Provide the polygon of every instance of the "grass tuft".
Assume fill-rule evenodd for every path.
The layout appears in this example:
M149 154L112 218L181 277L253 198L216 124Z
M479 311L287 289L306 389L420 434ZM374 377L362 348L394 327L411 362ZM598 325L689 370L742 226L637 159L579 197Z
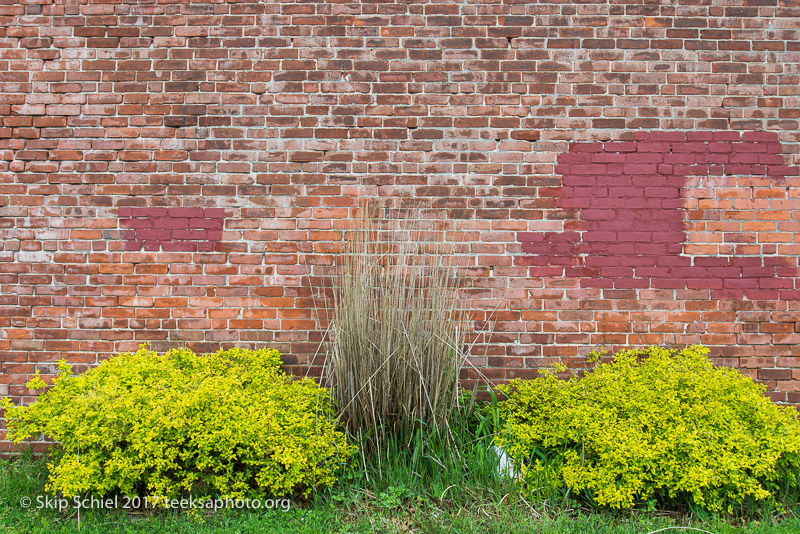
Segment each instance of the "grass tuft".
M420 221L401 219L377 221L365 214L346 242L341 271L333 284L332 317L327 344L327 365L333 395L347 429L368 449L380 450L379 457L396 447L414 447L413 441L431 433L448 432L448 414L460 405L458 381L465 360L463 352L464 334L459 315L456 277L442 240L428 239L430 233L422 230Z

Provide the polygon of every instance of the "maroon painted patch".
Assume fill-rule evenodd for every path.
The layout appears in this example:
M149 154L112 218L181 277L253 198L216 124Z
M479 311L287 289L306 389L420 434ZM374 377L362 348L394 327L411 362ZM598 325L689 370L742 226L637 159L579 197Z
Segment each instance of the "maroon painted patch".
M562 210L578 210L577 220L566 220L563 232L534 232L518 234L525 256L517 257L517 265L530 265L530 276L563 276L580 278L581 287L610 288L710 289L712 299L750 299L781 300L800 299L797 259L774 256L683 256L684 245L687 241L685 195L690 177L717 176L761 177L772 180L798 175L798 168L783 166L777 134L768 132L747 132L740 139L739 132L653 132L638 134L635 142L578 143L558 158L557 172L563 176L562 187L553 191L556 207Z
M224 208L199 208L189 207L167 208L153 208L119 207L119 213L123 227L128 228L126 250L166 251L203 252L215 250L215 245L221 240L224 221Z

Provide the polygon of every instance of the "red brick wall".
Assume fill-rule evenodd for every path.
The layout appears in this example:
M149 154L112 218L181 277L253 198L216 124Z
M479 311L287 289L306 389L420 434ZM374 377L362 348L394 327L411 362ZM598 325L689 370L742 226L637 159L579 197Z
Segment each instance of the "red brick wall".
M476 334L473 359L493 379L516 378L560 358L577 367L591 347L705 343L717 358L766 383L778 401L800 403L800 287L798 282L800 65L800 8L794 0L734 0L586 3L520 1L234 2L41 2L1 4L0 10L0 395L25 396L22 384L36 368L50 374L59 357L84 365L147 341L159 350L185 344L203 352L230 345L270 345L285 351L290 367L311 365L321 337L313 310L315 285L342 237L342 229L367 199L393 207L415 198L446 239L459 245Z

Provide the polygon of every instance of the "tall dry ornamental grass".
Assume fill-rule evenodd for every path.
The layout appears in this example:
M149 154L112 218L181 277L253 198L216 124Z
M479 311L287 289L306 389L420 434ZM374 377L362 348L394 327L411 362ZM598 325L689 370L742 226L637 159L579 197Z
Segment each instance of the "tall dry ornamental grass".
M420 223L403 220L388 221L391 230L372 222L368 216L363 216L360 227L351 232L346 245L342 270L334 283L332 321L327 344L329 371L333 394L348 428L354 434L374 433L371 441L380 448L382 435L403 435L417 428L440 429L447 424L447 416L458 402L458 381L463 362L464 330L459 319L456 280L452 266L452 255L447 255L442 239L423 241L426 233L420 230Z

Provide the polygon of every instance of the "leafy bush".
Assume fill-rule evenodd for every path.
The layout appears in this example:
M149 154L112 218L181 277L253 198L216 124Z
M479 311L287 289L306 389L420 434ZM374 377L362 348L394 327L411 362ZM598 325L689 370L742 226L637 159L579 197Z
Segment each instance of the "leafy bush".
M764 388L733 369L715 366L707 359L708 349L696 345L678 352L657 347L619 352L610 364L599 364L583 376L561 381L552 370L533 380L518 380L500 389L509 397L499 404L502 431L495 440L522 464L523 475L530 482L546 479L557 480L573 490L582 491L600 505L626 509L639 502L678 497L712 511L731 510L733 503L770 498L781 488L796 487L800 473L800 425L794 408L778 408L764 394Z
M328 418L331 408L328 392L311 380L294 381L280 370L280 354L274 350L232 349L200 357L187 349L175 349L162 356L142 346L136 353L123 353L80 375L72 377L70 368L63 361L53 387L29 407L15 406L7 399L2 399L10 438L18 442L40 432L61 443L49 468L48 490L70 497L83 492L165 495L170 496L186 493L238 497L267 493L280 497L301 492L306 495L315 487L332 485L339 465L356 451ZM42 387L35 379L28 387Z

